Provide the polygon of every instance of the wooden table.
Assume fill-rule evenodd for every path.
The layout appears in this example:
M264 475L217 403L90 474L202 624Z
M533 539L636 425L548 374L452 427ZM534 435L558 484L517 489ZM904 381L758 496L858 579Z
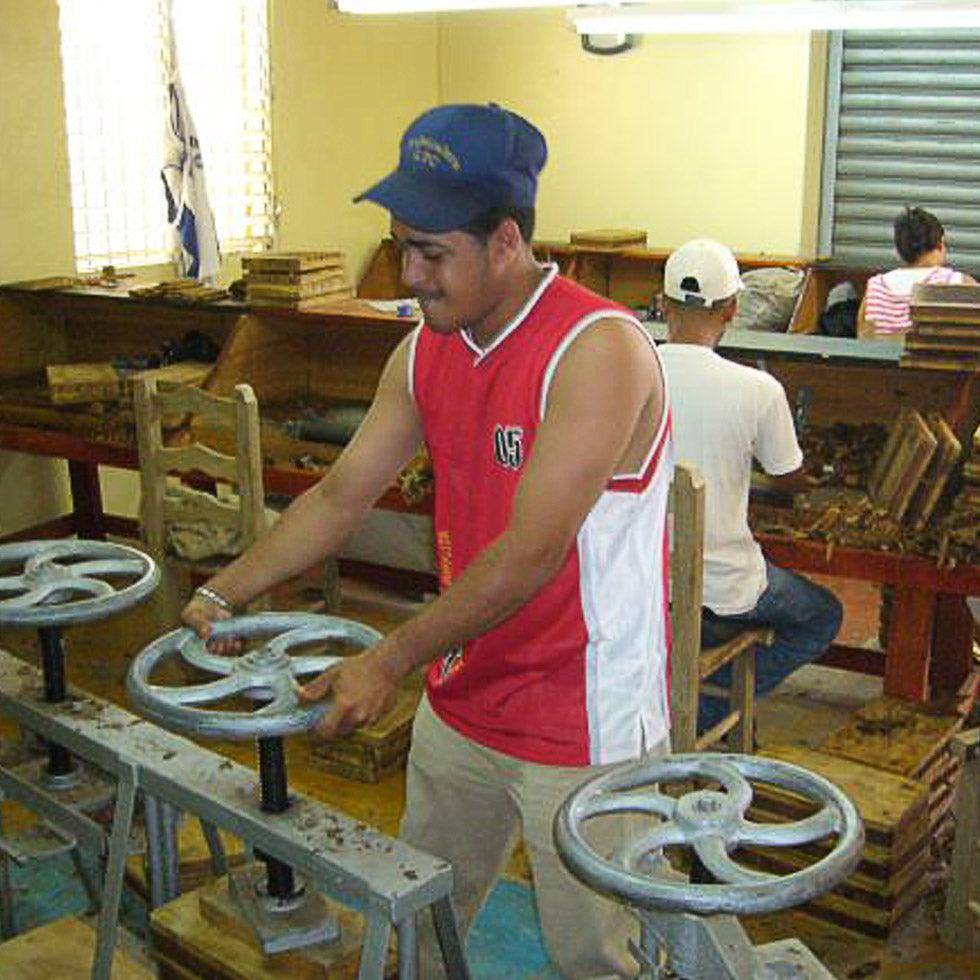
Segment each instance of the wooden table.
M75 533L84 538L104 539L107 533L133 537L137 535L138 527L134 520L104 512L98 469L102 465L139 471L137 448L102 442L65 432L0 423L0 449L65 459L68 465L72 498L72 511L68 516L45 525L47 532ZM265 488L267 493L297 496L316 483L323 476L320 470L305 470L284 466L272 466L264 469ZM425 512L425 508L413 508L406 504L398 488L392 487L377 501L376 507L397 511Z
M869 581L894 587L894 599L884 656L867 649L834 645L821 660L823 664L884 676L884 693L919 702L957 692L969 675L972 662L972 618L965 602L967 596L980 595L980 566L963 564L950 570L938 570L935 560L926 557L836 546L830 554L823 543L770 534L756 534L767 558L777 564L799 571Z

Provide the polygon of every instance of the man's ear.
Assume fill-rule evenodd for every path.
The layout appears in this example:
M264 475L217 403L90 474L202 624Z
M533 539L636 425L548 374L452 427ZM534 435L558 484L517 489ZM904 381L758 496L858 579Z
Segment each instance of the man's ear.
M491 234L488 243L491 259L503 266L508 264L523 251L524 243L518 224L513 218L505 218Z
M738 298L737 295L725 300L720 309L722 323L727 326L734 318L737 312L738 304Z

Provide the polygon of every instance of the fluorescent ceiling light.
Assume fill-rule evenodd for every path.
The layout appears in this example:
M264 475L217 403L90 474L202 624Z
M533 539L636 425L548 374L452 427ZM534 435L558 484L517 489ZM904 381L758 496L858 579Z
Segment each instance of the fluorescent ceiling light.
M540 7L569 7L569 0L336 0L338 7L342 12L356 14L388 14L498 9Z
M662 0L662 2L609 4L598 6L580 6L569 11L569 17L579 34L782 32L826 30L871 30L964 28L980 26L980 2L976 0L770 0L766 2L707 0Z

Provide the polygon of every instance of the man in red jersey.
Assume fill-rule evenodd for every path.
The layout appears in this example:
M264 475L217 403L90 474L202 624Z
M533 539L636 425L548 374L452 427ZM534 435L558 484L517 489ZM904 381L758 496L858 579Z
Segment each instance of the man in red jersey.
M428 667L427 690L416 719L408 768L403 839L453 863L455 903L465 935L521 832L530 857L544 939L562 975L573 979L635 974L627 949L630 915L570 877L555 852L551 829L558 806L578 784L615 763L668 749L666 500L671 474L670 425L661 365L649 336L628 311L558 275L556 267L537 263L531 249L537 179L547 157L544 137L527 120L496 105L447 105L423 113L402 136L399 168L361 195L391 212L391 234L401 254L403 280L420 301L425 321L392 353L373 404L358 433L321 482L294 502L269 534L206 584L185 609L184 619L206 638L212 622L337 550L422 441L432 457L436 489L434 525L441 590L438 598L376 645L308 683L302 697L333 700L317 731L326 738L375 721L392 705L401 679L420 664ZM601 849L619 844L622 826L597 830Z

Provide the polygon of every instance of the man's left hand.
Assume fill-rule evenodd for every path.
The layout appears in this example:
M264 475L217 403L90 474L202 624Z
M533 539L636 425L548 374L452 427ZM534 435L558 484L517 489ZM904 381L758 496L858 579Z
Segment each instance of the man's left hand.
M345 735L358 728L374 723L393 708L397 697L399 677L391 670L380 647L374 647L331 667L296 692L301 703L317 702L331 694L333 702L331 707L311 731L315 736L324 739Z

